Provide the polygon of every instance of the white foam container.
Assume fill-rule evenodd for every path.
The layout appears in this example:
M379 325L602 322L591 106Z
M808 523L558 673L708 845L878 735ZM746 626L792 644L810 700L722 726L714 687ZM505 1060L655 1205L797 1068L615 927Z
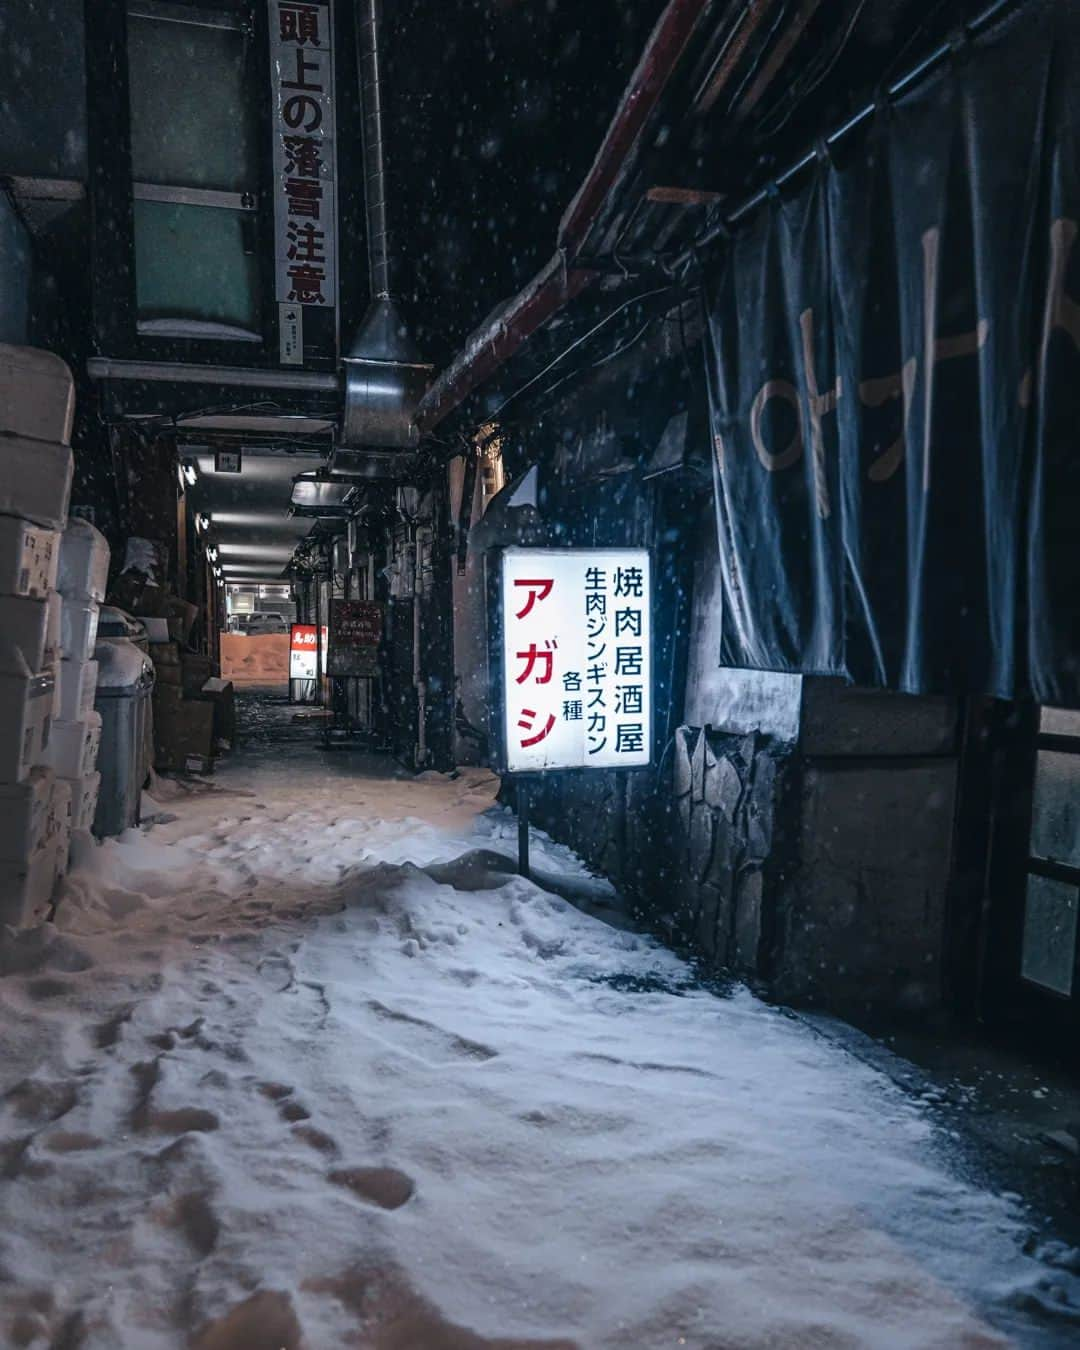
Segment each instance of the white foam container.
M63 530L66 524L73 476L73 454L68 446L45 440L33 440L26 437L0 434L0 515L16 516L53 530Z
M100 790L101 774L96 771L77 779L64 779L71 791L71 831L84 830L89 831L93 824Z
M47 841L56 848L56 858L58 874L67 873L73 824L72 808L73 802L73 781L54 776L47 820Z
M47 754L51 731L54 685L52 675L0 670L0 783L23 783L34 766L52 763Z
M53 723L49 735L46 757L48 763L59 777L73 779L80 778L94 771L101 737L102 721L99 713L91 712L82 719L74 721L59 720Z
M61 658L62 624L62 612L63 600L57 591L51 591L48 598L48 623L46 643L46 659L48 663L58 662Z
M19 862L29 859L50 837L50 818L55 780L51 768L37 767L32 769L22 783L0 784L0 860Z
M96 660L82 662L64 659L58 663L59 676L58 685L58 706L57 717L66 721L77 721L93 710L98 678L98 664Z
M0 343L0 432L69 444L74 416L75 393L72 373L64 361L54 353L30 347Z
M45 599L56 584L61 537L58 532L13 516L0 516L0 595L27 597Z
M109 569L110 551L105 537L88 521L76 518L70 520L61 537L57 587L63 596L100 602L104 600Z
M60 661L55 661L47 664L44 672L52 677L53 683L53 698L51 715L54 721L61 716Z
M66 598L62 598L62 614L60 652L63 659L83 662L93 659L101 606L96 602L77 598Z
M47 918L59 873L58 862L58 845L47 843L28 859L20 861L0 862L0 924L18 928L26 928L42 923Z
M30 597L0 596L0 668L21 671L23 664L33 673L42 672L49 663L49 601Z

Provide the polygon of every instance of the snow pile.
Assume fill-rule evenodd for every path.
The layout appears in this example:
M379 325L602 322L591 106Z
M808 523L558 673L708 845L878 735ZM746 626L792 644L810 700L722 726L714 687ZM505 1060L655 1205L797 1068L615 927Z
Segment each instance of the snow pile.
M616 1350L662 1347L986 1347L1008 1344L1003 1327L1031 1345L1067 1344L1070 1274L1022 1255L1024 1230L1013 1203L963 1184L943 1162L927 1120L882 1077L741 990L723 1001L696 988L686 965L646 937L602 922L511 871L512 821L491 806L493 780L475 771L456 779L304 778L286 765L232 783L243 790L175 796L160 824L87 851L69 883L57 930L21 937L0 963L0 1012L6 1032L0 1102L0 1344L146 1350L307 1350L351 1346L385 1350ZM603 900L608 888L587 878L569 853L537 835L535 864L552 885ZM1060 1321L1023 1322L1019 1304L1061 1285Z

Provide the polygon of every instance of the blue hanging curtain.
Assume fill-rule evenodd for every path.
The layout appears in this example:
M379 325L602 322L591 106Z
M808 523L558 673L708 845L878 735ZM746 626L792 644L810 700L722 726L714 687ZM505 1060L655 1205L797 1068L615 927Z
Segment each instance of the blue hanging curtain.
M915 692L975 692L1080 707L1080 222L1076 129L1080 111L1080 14L1075 6L1049 1L1028 5L956 50L923 81L818 160L792 193L773 193L707 267L708 360L717 515L725 604L721 664L844 676L859 683Z

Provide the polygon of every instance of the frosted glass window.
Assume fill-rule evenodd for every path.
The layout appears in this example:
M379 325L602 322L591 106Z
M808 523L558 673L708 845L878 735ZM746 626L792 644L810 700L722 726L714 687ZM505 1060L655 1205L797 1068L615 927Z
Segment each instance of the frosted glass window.
M1080 867L1080 756L1044 750L1039 752L1036 776L1031 843L1031 851L1035 856Z
M257 257L244 254L244 213L219 208L136 201L134 207L137 309L140 320L166 318L207 321L253 331L259 324Z
M1026 979L1062 995L1071 996L1073 988L1078 916L1078 891L1075 885L1036 875L1029 875L1026 901L1021 974Z
M128 37L132 172L133 181L164 185L236 191L253 191L257 184L258 111L246 87L247 40L242 32L129 16Z

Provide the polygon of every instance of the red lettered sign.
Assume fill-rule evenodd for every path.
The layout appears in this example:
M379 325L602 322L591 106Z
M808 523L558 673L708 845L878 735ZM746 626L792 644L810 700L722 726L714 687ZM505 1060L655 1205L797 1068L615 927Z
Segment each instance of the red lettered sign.
M290 651L290 679L316 679L318 671L317 644L317 630L315 625L305 625L295 624L291 626ZM327 629L322 627L322 642L324 659L327 641ZM325 658L322 666L325 671Z

